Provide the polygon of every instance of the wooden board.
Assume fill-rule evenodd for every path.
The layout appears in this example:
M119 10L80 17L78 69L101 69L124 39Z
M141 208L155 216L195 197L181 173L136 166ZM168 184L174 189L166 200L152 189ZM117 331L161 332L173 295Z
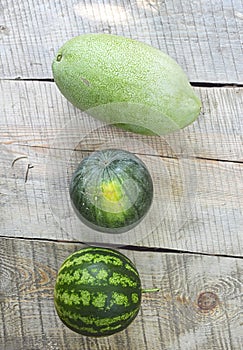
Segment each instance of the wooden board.
M243 32L242 19L243 0L213 2L209 0L200 1L176 0L172 2L156 0L149 1L145 0L111 0L61 1L57 2L24 0L20 3L13 0L3 0L1 4L0 19L0 43L2 64L0 70L0 77L5 78L52 78L51 63L59 47L71 37L85 33L100 32L122 35L140 40L159 48L175 58L187 73L192 82L243 83L243 70L242 57L243 53L242 36Z
M143 137L136 135L133 140L130 134L113 127L103 125L72 107L61 95L53 83L33 82L14 82L2 81L3 113L0 139L2 144L1 191L1 216L0 226L2 235L53 239L76 240L86 242L97 238L89 234L85 227L81 226L69 204L68 187L68 180L82 157L89 151L106 147L125 147L130 151L137 153L145 161L153 176L155 187L155 200L149 218L133 232L111 241L118 245L133 244L198 252L231 255L241 255L243 246L242 225L242 167L238 160L242 159L241 137L242 129L239 119L243 98L243 89L236 88L220 89L196 89L204 104L204 111L197 122L180 132L166 137ZM111 237L101 237L102 242L110 243ZM225 161L216 161L220 158ZM229 177L233 180L228 182Z
M144 288L160 288L159 292L147 293L143 294L142 306L139 314L133 323L124 331L112 336L104 338L88 338L74 333L65 327L58 318L53 305L53 290L57 271L63 261L69 254L82 247L81 245L12 239L2 239L0 249L0 272L2 277L0 283L0 307L1 311L0 334L0 346L2 350L51 349L59 350L100 349L130 349L134 350L155 349L178 350L225 349L240 350L243 340L243 319L242 286L243 263L242 259L205 256L199 256L191 254L167 254L122 250L136 265L139 271Z
M172 1L146 0L24 1L2 0L0 6L0 272L0 350L73 350L77 349L112 350L126 349L137 350L219 350L241 350L243 342L243 263L243 186L243 126L242 121L243 99L243 27L242 0L200 1L178 0ZM91 32L99 32L123 35L146 42L166 52L180 64L187 74L203 104L201 115L196 122L181 131L165 137L145 137L127 133L111 126L104 126L76 109L60 94L52 79L51 64L59 47L73 36ZM57 270L64 259L75 250L83 246L80 241L107 242L129 256L139 270L144 288L160 288L160 292L143 294L142 306L138 316L128 329L114 336L97 339L83 337L68 330L59 320L53 307L53 291ZM154 179L155 195L152 209L142 225L121 238L95 236L78 222L71 210L68 193L68 182L77 162L91 151L115 145L133 151L146 162Z
M125 135L114 128L108 135L101 132L92 134L92 130L100 126L99 124L94 124L92 119L87 117L69 103L61 94L54 83L30 81L0 81L1 97L1 120L0 139L2 143L13 147L25 146L36 148L50 148L57 138L65 137L70 142L65 144L66 149L70 148L71 138L67 133L75 133L75 120L84 120L84 131L80 138L84 137L87 133L91 133L92 138L85 146L90 150L98 147L109 138L117 139ZM243 161L242 143L243 125L241 120L243 107L243 88L230 88L195 88L195 93L201 98L203 106L200 116L193 124L182 130L165 138L157 137L150 138L139 135L133 134L132 139L134 143L148 143L156 154L167 157L172 157L174 153L183 157L196 157L200 158L230 161Z

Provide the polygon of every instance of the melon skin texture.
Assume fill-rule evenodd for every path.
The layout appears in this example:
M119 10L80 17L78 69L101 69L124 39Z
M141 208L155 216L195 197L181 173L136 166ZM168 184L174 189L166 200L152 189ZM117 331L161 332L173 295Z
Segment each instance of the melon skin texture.
M123 330L134 320L140 310L142 289L139 274L134 264L124 255L117 251L108 248L90 247L79 250L70 255L63 263L58 272L54 289L54 302L55 308L60 319L66 326L75 332L86 336L97 337L107 336Z
M110 34L99 34L86 34L72 38L59 49L52 65L54 80L61 93L76 107L94 117L105 122L119 126L133 132L148 135L163 135L180 129L190 124L198 117L201 107L201 102L194 92L185 74L176 61L161 51L149 45L132 39Z
M106 149L94 152L89 156L83 159L72 176L69 189L70 197L72 205L77 215L83 223L95 230L102 232L118 234L128 231L138 225L148 212L152 203L153 195L153 182L150 174L146 166L138 157L127 151L116 149Z

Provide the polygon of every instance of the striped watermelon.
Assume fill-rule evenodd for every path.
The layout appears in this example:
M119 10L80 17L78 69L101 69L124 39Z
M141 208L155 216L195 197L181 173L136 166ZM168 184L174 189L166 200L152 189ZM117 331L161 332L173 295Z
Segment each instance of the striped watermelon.
M72 330L83 335L97 337L107 336L123 330L132 322L139 312L141 301L141 281L137 270L133 263L125 256L119 252L111 249L98 247L88 247L80 250L74 253L67 258L62 265L58 273L54 291L54 301L56 310L58 315L64 324Z

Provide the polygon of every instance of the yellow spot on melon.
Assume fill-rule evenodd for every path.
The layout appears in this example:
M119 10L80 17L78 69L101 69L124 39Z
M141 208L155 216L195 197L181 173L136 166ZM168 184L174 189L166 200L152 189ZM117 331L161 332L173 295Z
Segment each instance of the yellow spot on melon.
M123 195L123 192L120 184L115 181L112 181L108 182L102 183L101 187L102 193L106 200L113 202L118 202L122 199Z

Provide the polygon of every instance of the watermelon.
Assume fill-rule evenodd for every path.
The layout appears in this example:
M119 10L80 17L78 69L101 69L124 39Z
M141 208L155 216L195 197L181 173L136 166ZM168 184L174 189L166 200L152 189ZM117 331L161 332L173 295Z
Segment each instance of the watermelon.
M95 230L108 233L123 233L135 227L144 217L147 213L151 205L153 197L153 184L151 176L146 166L138 157L127 151L116 149L106 149L94 152L89 156L83 159L77 168L72 177L69 190L71 202L76 213L83 223Z
M112 249L97 247L87 247L73 253L64 261L58 272L54 292L54 302L57 313L62 322L69 328L75 332L88 336L99 337L108 336L125 329L135 318L139 312L141 301L141 283L138 271L134 265L126 256L119 252Z

